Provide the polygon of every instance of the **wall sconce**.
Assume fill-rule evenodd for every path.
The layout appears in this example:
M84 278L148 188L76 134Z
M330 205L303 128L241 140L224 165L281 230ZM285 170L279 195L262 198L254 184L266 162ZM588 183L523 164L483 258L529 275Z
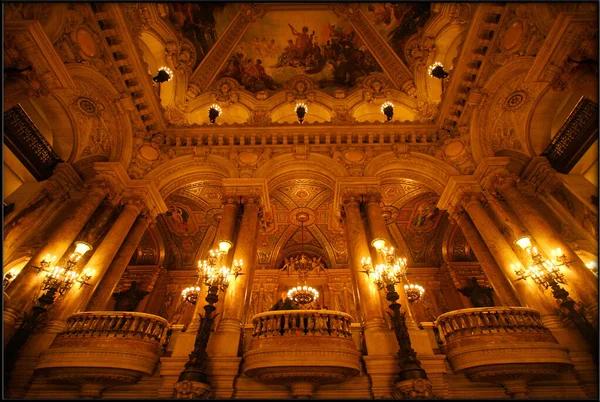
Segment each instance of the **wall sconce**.
M308 111L308 108L306 104L302 103L298 103L295 108L295 112L297 115L300 124L302 124L304 120L304 118Z
M381 108L381 112L387 117L387 121L391 121L393 117L394 113L394 107L393 103L389 102L386 102L382 104Z
M215 123L217 118L222 114L222 110L220 106L216 104L212 104L209 108L209 119L212 125L213 124Z
M43 257L38 266L33 266L38 272L45 271L46 275L42 282L41 290L44 292L38 299L38 303L33 306L30 314L26 313L20 326L5 347L5 372L10 373L14 368L19 352L37 326L41 316L47 312L47 306L52 305L55 301L56 293L60 297L70 290L75 282L80 283L80 288L84 285L91 279L95 272L91 269L85 269L79 274L73 269L84 254L93 248L86 242L75 242L76 247L75 251L71 254L67 263L67 268L55 266L51 267L56 259L56 257L49 254Z
M404 287L407 296L408 302L413 303L419 300L422 296L424 292L424 288L422 286L415 284L405 284Z
M597 263L593 261L586 264L586 267L590 269L597 277L598 275L598 270Z
M153 81L157 83L169 82L172 79L173 75L172 71L171 71L168 67L164 66L159 68L158 74L154 77L153 76Z
M597 346L598 336L598 332L588 320L585 314L585 306L581 303L577 303L569 296L569 292L558 284L567 284L563 274L560 271L560 267L570 265L570 261L567 261L567 257L563 254L561 249L552 250L554 261L544 260L542 255L538 251L536 247L532 247L530 239L526 237L522 237L515 241L521 248L525 249L532 258L533 264L527 269L518 266L510 265L520 281L531 277L537 285L546 289L551 289L553 297L560 302L560 312L574 323L577 329L582 336L591 347L591 353L596 363L598 360L598 350Z
M17 276L20 271L19 271L15 268L13 268L7 272L4 276L3 283L3 288L6 289L15 278Z
M439 62L434 62L428 69L428 74L432 77L439 78L437 79L442 79L447 78L449 74L445 71L443 65Z

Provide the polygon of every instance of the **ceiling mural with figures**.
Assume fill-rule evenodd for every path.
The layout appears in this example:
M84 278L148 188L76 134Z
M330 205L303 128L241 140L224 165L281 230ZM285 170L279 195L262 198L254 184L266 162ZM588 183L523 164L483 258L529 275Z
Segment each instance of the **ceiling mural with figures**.
M414 2L410 3L362 3L361 8L363 12L381 35L385 39L399 57L406 63L405 51L405 47L409 39L414 35L418 35L423 31L423 27L431 16L431 3L427 2Z
M167 3L168 9L168 20L176 31L184 38L190 41L194 46L196 57L192 68L196 68L210 51L220 36L230 23L232 19L237 13L239 9L239 4L235 3L184 3L175 2L171 3Z
M382 72L381 68L365 44L348 23L329 10L316 11L287 11L267 12L262 18L252 24L238 43L217 78L229 77L235 79L246 89L255 93L261 91L275 91L282 88L295 77L304 75L314 82L318 88L329 91L339 88L352 88L373 72Z

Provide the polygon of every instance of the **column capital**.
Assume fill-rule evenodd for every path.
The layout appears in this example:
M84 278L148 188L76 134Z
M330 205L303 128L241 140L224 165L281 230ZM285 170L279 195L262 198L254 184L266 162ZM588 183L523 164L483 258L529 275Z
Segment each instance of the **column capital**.
M243 204L254 199L262 207L265 213L270 214L272 213L269 198L269 191L267 181L265 178L228 178L223 180L223 200L240 200Z
M71 165L67 163L58 163L54 169L53 175L47 180L43 191L51 200L68 198L70 191L81 189L84 185L83 181Z
M509 171L509 167L510 159L507 157L490 157L482 159L473 175L476 180L480 183L482 188L488 191L492 194L496 194L499 187L507 183L517 182L520 180L518 176Z
M465 197L473 195L477 195L482 192L482 188L473 175L468 175L464 176L451 176L438 202L437 207L441 210L451 211L455 207L465 205L466 198Z
M546 157L542 156L538 156L533 158L525 168L521 175L522 179L528 182L533 188L537 192L544 196L548 195L555 190L560 185L561 181L560 177L555 169L551 167L550 163Z
M334 210L338 210L346 201L351 202L360 202L365 200L364 196L369 197L373 196L377 197L380 193L380 189L381 181L379 177L341 177L336 179L336 182L334 192L334 202L333 206Z

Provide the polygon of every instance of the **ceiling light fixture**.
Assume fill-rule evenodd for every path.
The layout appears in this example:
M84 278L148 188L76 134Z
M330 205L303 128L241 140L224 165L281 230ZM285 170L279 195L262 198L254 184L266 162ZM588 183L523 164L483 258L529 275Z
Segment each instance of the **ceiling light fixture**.
M302 124L304 120L304 118L308 111L308 108L306 104L302 103L298 103L295 108L295 112L297 115L300 124Z
M153 76L153 81L157 83L169 82L172 78L173 74L169 67L163 66L159 68L158 74L154 77Z
M213 124L215 123L217 118L222 114L222 110L220 106L217 104L212 104L209 108L209 119L212 125Z
M381 108L381 112L387 117L387 121L391 121L393 117L394 113L394 106L392 102L386 102L382 104Z
M428 74L432 77L439 78L437 79L442 79L448 77L449 73L444 70L443 64L439 62L434 62L428 69Z
M304 253L304 242L303 231L304 223L309 217L305 214L298 214L296 219L301 222L301 255L287 261L288 264L293 264L298 273L300 279L304 284L293 288L288 291L288 297L298 305L303 306L316 300L319 296L319 292L315 289L306 285L308 275L309 271L313 269L313 262Z

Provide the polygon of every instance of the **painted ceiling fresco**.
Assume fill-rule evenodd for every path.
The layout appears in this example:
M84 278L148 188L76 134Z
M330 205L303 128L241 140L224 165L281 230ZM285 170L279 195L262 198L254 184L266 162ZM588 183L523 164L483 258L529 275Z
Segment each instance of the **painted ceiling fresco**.
M400 252L406 252L407 248L410 255L405 257L409 258L409 263L424 264L436 266L440 264L441 258L440 251L436 241L443 234L438 234L440 224L443 214L436 206L440 196L430 192L423 193L415 191L414 194L418 194L397 210L393 207L383 208L384 212L384 218L390 208L394 209L394 214L388 218L389 228L391 234Z
M411 3L361 3L362 11L379 32L383 38L387 40L391 47L402 60L407 63L404 53L404 48L408 40L413 34L417 34L424 26L431 15L430 7L432 3L426 2L415 2Z
M208 53L236 14L239 8L239 3L233 3L229 4L223 3L177 3L168 3L169 14L168 19L178 33L193 43L196 51L196 59L193 69L197 67Z
M248 90L255 93L261 91L274 91L286 85L290 80L299 75L305 75L317 83L321 89L328 91L336 89L353 87L371 73L383 71L380 66L362 41L348 23L338 17L331 11L287 11L267 12L263 17L252 24L245 33L217 78L229 77L235 79Z

